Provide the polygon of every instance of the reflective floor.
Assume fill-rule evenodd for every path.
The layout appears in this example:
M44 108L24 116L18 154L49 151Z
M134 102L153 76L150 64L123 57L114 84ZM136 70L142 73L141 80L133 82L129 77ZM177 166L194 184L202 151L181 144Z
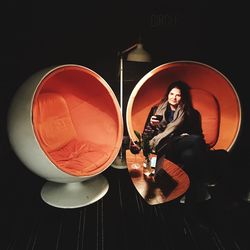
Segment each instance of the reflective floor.
M213 199L206 202L195 204L181 204L178 199L159 205L148 205L141 197L133 185L129 175L127 169L120 169L108 168L103 174L109 180L109 189L106 195L97 202L85 207L74 209L61 209L49 206L40 199L40 190L45 181L36 176L27 169L10 153L8 168L2 183L1 224L1 240L0 249L17 250L106 250L160 250L173 249L180 250L187 249L194 250L199 249L204 250L223 249L227 250L240 249L245 250L250 249L249 231L250 225L250 204L241 199L240 192L232 187L232 192L226 192L224 187L218 185L209 189Z

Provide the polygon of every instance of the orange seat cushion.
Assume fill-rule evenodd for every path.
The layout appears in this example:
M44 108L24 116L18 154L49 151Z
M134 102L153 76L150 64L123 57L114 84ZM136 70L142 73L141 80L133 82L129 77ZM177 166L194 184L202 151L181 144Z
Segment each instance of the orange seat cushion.
M65 172L69 172L74 175L87 175L91 172L97 169L109 159L109 155L106 152L102 151L102 146L91 143L85 143L74 139L67 144L63 147L50 153L50 156L60 169L64 170Z
M54 93L43 93L38 96L35 103L33 107L33 122L39 141L43 147L48 153L55 150L59 149L64 146L74 138L76 137L76 132L73 125L68 107L66 102L62 96L58 94Z
M200 112L201 116L201 120L202 128L206 143L211 147L212 147L216 144L219 134L220 116L219 107L218 103L216 99L210 92L200 89L191 89L191 93L193 105L195 109L196 109Z
M40 145L50 160L59 168L65 172L77 176L84 175L91 175L98 167L103 165L109 158L111 156L106 152L111 152L111 147L106 145L98 145L87 141L79 140L77 134L77 133L71 118L71 114L67 104L63 96L56 93L40 93L35 99L33 107L33 123L35 132Z

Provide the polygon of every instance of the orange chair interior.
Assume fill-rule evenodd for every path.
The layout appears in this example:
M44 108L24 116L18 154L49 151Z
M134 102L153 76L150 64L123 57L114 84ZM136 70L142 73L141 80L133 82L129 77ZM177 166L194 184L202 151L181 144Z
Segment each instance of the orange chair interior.
M158 103L166 91L169 84L174 81L179 80L185 81L191 88L191 93L194 107L200 112L202 121L202 127L206 142L212 148L230 150L236 139L239 131L241 120L241 112L239 100L234 88L227 78L217 71L209 66L193 62L174 62L159 66L150 72L143 78L139 82L132 93L128 104L127 113L127 125L129 133L132 139L136 140L134 129L142 133L146 118L152 106Z
M80 176L89 176L94 175L102 171L108 167L116 156L119 150L122 138L122 121L118 114L119 109L110 90L105 87L102 83L103 80L97 77L94 73L75 66L69 66L65 68L60 68L52 72L45 77L40 84L36 92L33 103L33 125L35 134L41 147L49 159L61 170L71 175Z

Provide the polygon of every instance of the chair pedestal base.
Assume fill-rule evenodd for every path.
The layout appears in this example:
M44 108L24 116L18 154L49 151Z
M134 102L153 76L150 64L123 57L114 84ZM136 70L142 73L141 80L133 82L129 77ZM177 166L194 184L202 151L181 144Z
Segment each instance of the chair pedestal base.
M124 155L124 159L123 157L120 157L120 155L118 155L115 160L111 165L113 168L118 169L127 169L126 157Z
M106 178L100 174L87 180L82 182L64 183L46 182L42 188L41 192L41 196L44 202L52 206L60 208L76 208L86 206L97 201L103 197L107 192L109 188L109 184Z

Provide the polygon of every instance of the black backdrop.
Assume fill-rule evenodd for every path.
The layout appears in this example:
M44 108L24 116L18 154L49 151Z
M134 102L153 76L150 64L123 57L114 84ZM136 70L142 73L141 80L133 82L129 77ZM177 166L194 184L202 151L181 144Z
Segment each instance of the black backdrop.
M240 134L233 151L240 162L247 162L249 147L247 141L249 137L248 125L249 121L248 94L247 89L248 81L246 63L248 51L246 44L246 36L248 30L246 8L240 5L234 6L225 5L221 6L204 3L200 4L188 3L182 4L178 2L170 4L166 0L163 4L156 1L150 3L122 3L110 4L105 1L99 3L95 1L87 2L47 2L42 1L30 3L23 3L23 1L12 0L2 5L1 28L1 106L1 152L2 158L9 162L9 157L15 157L8 143L8 137L6 131L6 117L9 104L16 89L31 75L37 71L49 66L72 63L82 65L90 68L98 73L109 83L116 93L118 88L118 72L119 66L118 53L136 43L140 35L146 50L150 52L153 58L153 67L168 62L176 60L192 60L205 63L215 68L227 76L234 86L240 98L242 109L242 124ZM5 171L15 175L15 165L5 167ZM129 72L125 70L125 79L130 77ZM138 77L136 73L132 77L135 81Z

